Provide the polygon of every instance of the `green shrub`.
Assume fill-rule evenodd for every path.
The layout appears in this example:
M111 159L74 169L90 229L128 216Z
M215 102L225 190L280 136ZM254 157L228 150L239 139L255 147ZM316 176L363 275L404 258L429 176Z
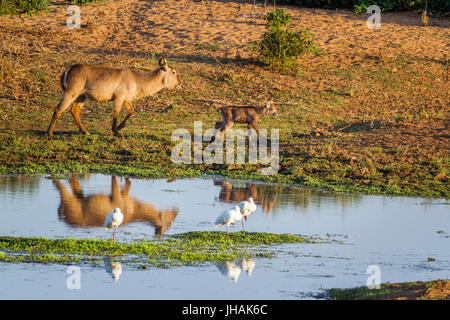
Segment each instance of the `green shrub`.
M274 10L270 12L269 12L266 18L265 17L266 23L266 24L269 28L276 29L280 29L289 25L291 20L291 18L289 14L284 10Z
M34 13L47 10L49 3L47 0L0 0L0 15L11 14L21 14L25 13L31 15Z
M343 9L351 9L357 12L366 12L368 6L373 5L379 6L382 11L393 10L424 10L426 0L277 0L276 4L292 4L311 7L330 9L334 9L338 8ZM450 15L450 0L428 0L427 7L427 11L444 15Z
M263 35L260 41L251 43L249 48L254 52L256 52L262 62L277 70L297 69L297 59L305 53L309 52L317 54L321 54L321 50L318 49L313 41L313 34L308 30L296 32L287 28L290 23L290 16L284 9L278 9L268 13L266 20L266 31Z
M418 1L416 0L356 0L353 9L356 13L362 13L367 12L367 8L371 5L377 5L382 11L395 10L402 10L411 9L413 5Z
M46 11L50 3L46 0L0 0L0 15L13 14L21 14L25 13L29 15L42 11ZM104 0L70 0L70 2L76 5L80 6L89 4L93 2L102 1Z

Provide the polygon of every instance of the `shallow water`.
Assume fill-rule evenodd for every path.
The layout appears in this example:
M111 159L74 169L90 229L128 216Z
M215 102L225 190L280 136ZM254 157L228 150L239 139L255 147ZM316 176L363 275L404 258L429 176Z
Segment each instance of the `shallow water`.
M253 197L258 207L245 224L245 230L252 231L326 236L332 234L344 244L289 244L277 246L277 257L270 259L255 259L251 261L235 261L222 264L205 263L200 265L159 269L138 270L126 265L113 264L105 259L104 267L81 265L81 289L68 290L66 283L69 276L65 265L11 264L0 263L0 299L68 298L167 299L284 299L312 298L324 289L336 287L352 287L365 285L368 277L366 270L369 265L378 265L381 282L395 282L449 278L450 270L450 253L448 249L450 228L450 207L445 200L332 193L280 186L229 180L197 179L169 180L132 179L118 178L102 175L89 175L69 180L52 180L42 176L0 176L0 235L25 236L95 238L110 238L113 232L102 229L105 216L115 207L120 207L124 213L124 222L118 229L117 237L119 241L157 237L191 231L215 230L213 222L220 213L240 201ZM242 225L237 222L230 231L241 231ZM436 261L427 261L430 256Z

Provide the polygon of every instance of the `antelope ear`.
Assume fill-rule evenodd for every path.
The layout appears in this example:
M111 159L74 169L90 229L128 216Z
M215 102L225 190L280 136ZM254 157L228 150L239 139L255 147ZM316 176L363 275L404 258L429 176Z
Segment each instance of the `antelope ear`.
M167 61L165 57L161 57L159 60L159 64L161 68L166 69L168 65Z

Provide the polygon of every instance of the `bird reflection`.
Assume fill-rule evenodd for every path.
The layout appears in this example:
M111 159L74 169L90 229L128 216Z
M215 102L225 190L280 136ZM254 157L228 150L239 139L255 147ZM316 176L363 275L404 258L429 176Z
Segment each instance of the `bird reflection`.
M113 278L115 283L117 283L122 273L122 268L121 263L116 261L112 261L111 257L104 257L104 263L106 272L112 275L112 279Z
M241 268L233 262L229 261L225 262L216 264L216 265L222 274L230 278L232 281L237 282L241 272Z
M255 261L251 259L242 259L239 264L232 261L228 261L223 263L217 263L216 265L220 272L224 275L230 278L233 282L237 282L240 276L241 272L242 271L246 271L247 275L250 277L255 267Z
M69 179L70 191L62 181L53 179L53 183L59 192L61 199L61 203L58 209L58 215L60 219L73 226L80 227L100 227L104 225L106 214L118 206L124 214L123 224L127 224L133 222L147 222L154 226L156 235L163 235L171 226L180 209L175 208L164 210L159 210L152 204L141 201L129 196L129 192L131 185L131 181L125 178L125 185L120 188L115 176L111 177L111 195L101 194L85 195L80 185L78 178L75 176Z
M266 214L270 213L270 212L275 206L277 202L278 196L278 186L273 186L258 184L246 183L244 187L237 187L226 181L219 181L215 180L213 185L221 185L221 190L219 196L220 200L227 203L238 203L247 200L251 197L256 202L254 203L260 204Z
M241 263L242 270L243 270L247 272L248 276L251 276L252 273L254 268L255 268L255 264L254 260L250 259L243 259Z

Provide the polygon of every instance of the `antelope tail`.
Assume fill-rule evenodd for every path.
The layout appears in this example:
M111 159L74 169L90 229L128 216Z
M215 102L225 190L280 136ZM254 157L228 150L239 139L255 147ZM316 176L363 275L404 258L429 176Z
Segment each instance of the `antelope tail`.
M72 67L71 65L70 67L65 70L65 71L61 76L61 85L63 90L66 90L67 86L67 76Z

